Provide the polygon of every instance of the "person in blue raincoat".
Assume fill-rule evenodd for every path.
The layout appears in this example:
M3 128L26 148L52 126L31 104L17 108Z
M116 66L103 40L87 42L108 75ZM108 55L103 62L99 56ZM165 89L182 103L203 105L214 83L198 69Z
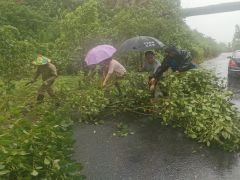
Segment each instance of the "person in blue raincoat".
M156 71L149 83L153 84L150 89L154 89L155 87L154 85L157 79L162 76L162 74L170 68L174 71L172 72L182 72L186 71L190 69L197 69L195 65L192 61L192 58L190 54L185 50L179 50L174 44L170 44L165 50L166 54L167 52L168 54L164 59L161 65Z

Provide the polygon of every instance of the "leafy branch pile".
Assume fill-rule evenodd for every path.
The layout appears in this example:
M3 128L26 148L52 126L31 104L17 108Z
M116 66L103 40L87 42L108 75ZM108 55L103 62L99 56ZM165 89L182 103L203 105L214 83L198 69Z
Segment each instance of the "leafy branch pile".
M235 151L239 148L240 128L238 124L239 120L239 115L237 110L230 101L233 93L225 90L225 85L213 74L205 70L193 70L176 75L175 73L171 73L162 81L160 81L160 90L168 93L168 98L159 96L154 106L149 103L150 94L148 88L147 77L147 73L126 73L124 80L120 81L120 86L122 90L122 98L117 98L118 93L114 85L110 83L107 89L102 88L103 76L101 78L99 66L94 71L90 71L88 76L84 76L83 72L79 72L79 76L60 76L55 84L55 89L58 93L59 101L63 107L66 103L71 107L72 117L81 121L96 121L101 120L98 116L100 112L108 108L114 113L120 111L130 111L153 116L161 117L163 120L162 125L171 125L174 127L181 127L185 129L185 133L188 137L196 139L200 142L204 142L214 147L218 146L230 151ZM0 97L6 99L5 104L10 109L15 107L6 101L16 102L15 106L25 104L33 103L37 85L34 84L23 90L26 79L16 85L15 93L21 98L25 93L28 98L16 99L14 94L5 94ZM51 103L52 99L48 98L45 103ZM25 100L30 98L30 102Z
M174 127L179 127L185 129L184 133L189 137L195 139L199 142L203 142L212 147L220 147L231 152L239 149L240 131L240 115L233 103L229 102L234 95L232 91L226 91L226 88L222 80L210 72L205 70L190 70L190 71L178 74L172 73L159 83L161 91L168 93L168 98L160 96L153 108L149 103L148 85L146 80L147 78L145 74L137 73L129 73L126 78L127 80L122 82L121 86L124 91L122 99L109 106L117 111L124 110L128 110L143 114L160 117L163 119L162 125L170 125ZM148 112L155 112L153 114Z
M198 142L205 142L208 146L224 148L224 150L235 151L239 149L240 129L239 121L240 119L239 113L230 101L233 93L225 90L225 86L216 76L205 70L192 70L188 72L180 74L182 75L171 74L162 84L169 94L169 98L165 99L161 98L159 102L162 106L161 112L160 113L163 119L162 125L166 125L170 124L174 127L181 127L185 129L184 133L189 137L198 140Z

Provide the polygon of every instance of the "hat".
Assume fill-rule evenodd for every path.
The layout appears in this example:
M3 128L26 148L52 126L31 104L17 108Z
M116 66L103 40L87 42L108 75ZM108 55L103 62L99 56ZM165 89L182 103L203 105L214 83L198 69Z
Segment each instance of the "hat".
M41 55L40 55L31 63L34 65L43 65L47 64L51 62L51 60Z

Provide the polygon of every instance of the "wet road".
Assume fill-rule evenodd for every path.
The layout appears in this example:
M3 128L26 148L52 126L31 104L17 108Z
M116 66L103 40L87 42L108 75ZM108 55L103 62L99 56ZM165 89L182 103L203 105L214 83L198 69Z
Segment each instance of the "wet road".
M227 89L230 91L234 91L236 96L232 101L235 105L236 107L240 109L240 80L239 82L240 77L235 77L229 78L227 77L228 71L228 67L229 59L227 59L227 56L232 56L233 53L222 53L219 57L208 61L206 61L198 66L198 68L203 68L214 72L219 77L223 78L227 86Z
M165 127L161 126L160 120L151 120L147 117L137 115L130 113L120 113L115 116L109 116L103 119L105 123L100 125L80 123L76 121L73 138L77 140L74 147L75 153L73 158L85 165L81 173L87 175L89 180L190 180L194 179L207 180L240 180L240 151L233 154L217 148L210 148L192 139L187 138L184 134L182 129L174 129L171 127ZM210 60L198 66L201 68L212 69L216 66L216 73L222 77L227 77L227 65L228 61L226 57L230 54L221 54L217 59ZM115 124L123 123L124 125L128 125L128 132L134 132L134 135L128 135L124 137L112 136L114 134L124 130L119 130ZM236 80L229 81L225 80L230 84L229 88L237 88Z

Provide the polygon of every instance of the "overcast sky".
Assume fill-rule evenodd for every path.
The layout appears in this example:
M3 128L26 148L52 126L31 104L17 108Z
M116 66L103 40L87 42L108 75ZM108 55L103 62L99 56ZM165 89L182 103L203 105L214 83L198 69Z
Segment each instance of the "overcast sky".
M224 43L232 42L233 37L235 30L235 25L238 24L240 25L240 10L238 11L229 12L213 14L197 16L194 16L186 18L186 22L188 26L192 29L196 29L200 32L215 39L218 42L226 42ZM182 9L183 8L189 8L206 6L210 5L217 4L232 2L239 2L240 0L181 0Z

